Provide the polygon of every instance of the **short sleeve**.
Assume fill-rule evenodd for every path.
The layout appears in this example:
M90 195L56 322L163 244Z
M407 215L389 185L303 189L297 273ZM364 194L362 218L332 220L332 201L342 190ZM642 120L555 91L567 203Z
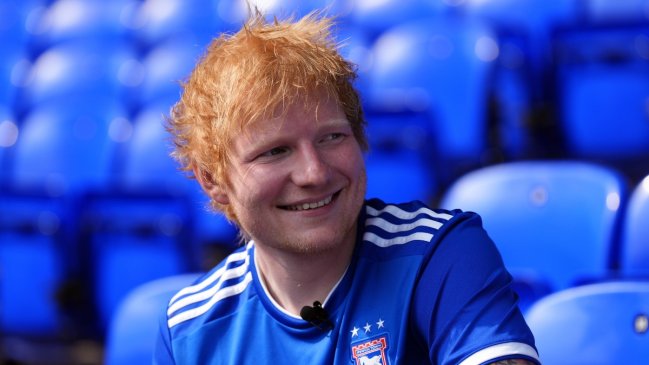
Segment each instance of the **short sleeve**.
M171 337L169 329L167 325L167 319L166 310L161 314L159 323L158 336L156 340L153 357L152 365L176 365L173 356L171 342Z
M517 297L511 288L511 276L504 267L502 259L493 242L482 227L482 222L479 216L473 213L461 213L453 219L432 239L430 249L421 268L413 296L411 316L412 325L423 345L427 346L430 362L437 364L460 364L467 365L488 363L509 358L522 358L538 363L538 357L533 337L517 305Z

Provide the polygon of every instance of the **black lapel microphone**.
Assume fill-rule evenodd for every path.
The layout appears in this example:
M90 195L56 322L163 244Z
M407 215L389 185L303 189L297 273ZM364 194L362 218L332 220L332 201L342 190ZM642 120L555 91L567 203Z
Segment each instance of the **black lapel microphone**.
M303 306L300 312L300 317L314 326L325 332L329 330L333 329L333 324L329 318L327 311L323 308L321 303L319 301L315 301L312 306Z

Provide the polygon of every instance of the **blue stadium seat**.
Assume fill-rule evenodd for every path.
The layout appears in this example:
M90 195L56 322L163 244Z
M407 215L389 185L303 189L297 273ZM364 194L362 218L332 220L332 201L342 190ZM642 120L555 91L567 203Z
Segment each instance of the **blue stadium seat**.
M333 35L339 47L339 52L344 58L357 66L356 70L358 77L355 81L354 85L359 92L362 99L369 94L368 85L369 79L369 75L373 58L372 48L373 42L368 33L361 27L354 26L344 21L339 21L333 29Z
M542 299L533 306L526 315L527 322L534 334L537 349L543 364L562 365L598 365L621 364L643 364L649 356L649 337L647 332L649 327L649 282L615 282L599 283L566 289Z
M368 180L367 193L367 198L378 197L391 201L405 201L420 200L426 202L431 202L437 192L439 185L437 167L435 163L435 140L431 121L432 117L427 112L366 110L366 117L368 121L367 131L369 147L369 151L366 157L366 168Z
M315 10L324 10L326 14L338 16L342 18L349 12L349 2L344 0L317 0L309 1L291 0L275 1L253 0L249 1L245 0L222 0L218 1L217 12L220 19L228 26L236 30L241 26L249 14L250 7L253 11L255 7L271 21L274 17L281 19L292 16L298 18L307 14Z
M611 273L610 269L618 248L617 239L621 222L621 205L626 199L626 182L618 172L598 165L574 161L527 161L495 165L471 172L457 180L443 196L441 206L448 209L456 208L477 212L482 216L485 228L499 248L506 266L514 276L516 285L521 282L528 287L534 287L536 282L540 282L539 290L532 290L531 294L542 293L545 286L547 290L560 290L583 282L606 279ZM528 305L538 297L528 298L522 297L522 306Z
M66 245L64 233L65 227L62 217L67 210L67 205L61 201L33 191L18 189L12 183L13 154L18 140L25 140L15 119L7 113L0 118L0 169L0 261L3 278L0 282L0 331L5 335L33 336L43 338L55 338L61 333L70 329L70 318L66 313L65 304L59 294L69 278L71 263L75 255L65 256L70 247ZM32 146L34 150L40 148Z
M111 101L96 100L96 102L74 108L58 104L52 104L32 109L19 126L19 136L12 152L12 168L10 174L10 182L16 189L46 192L51 196L56 197L68 194L79 194L88 189L99 189L105 187L110 181L111 167L115 144L109 137L110 125L115 119L126 118L126 112Z
M150 105L133 118L131 135L121 145L117 155L113 185L108 190L87 197L82 206L82 230L84 234L83 242L89 248L87 271L91 273L91 284L102 330L109 323L118 304L131 289L144 282L165 276L198 269L206 259L203 241L209 239L218 240L221 245L234 245L237 231L222 216L210 215L208 220L203 202L197 201L200 191L198 184L186 178L170 156L171 149L170 138L164 127L164 115L168 114L170 105L163 103ZM151 260L157 263L140 269L141 263ZM203 225L210 227L206 232Z
M9 109L0 105L0 192L4 191L4 186L8 184L7 180L11 162L10 160L9 151L15 144L18 138L18 129L17 122L13 115Z
M191 273L166 277L145 283L133 289L121 302L114 317L111 321L107 336L104 361L106 365L118 365L147 364L152 361L155 344L163 314L172 296L182 288L189 285L201 275Z
M585 18L591 23L630 23L645 22L649 20L649 1L645 0L619 0L615 1L599 0L588 0L584 2Z
M581 1L569 0L542 1L534 0L469 0L464 2L463 9L466 16L486 23L493 29L499 40L500 50L497 71L493 78L492 129L489 134L498 139L494 144L497 149L495 154L503 154L504 161L529 158L542 158L556 155L562 152L562 146L558 141L558 126L553 114L554 91L551 80L553 60L552 40L551 35L556 27L577 22L581 20Z
M77 247L72 241L73 222L69 219L70 205L67 201L38 193L25 191L18 192L10 189L5 185L0 191L0 265L3 279L0 283L0 331L5 335L20 335L49 339L59 338L61 334L76 330L76 316L73 312L78 309L75 293L69 292L73 297L66 295L66 287L72 289L78 261Z
M137 82L138 75L129 72L129 65L135 64L135 58L131 50L127 47L116 49L106 48L100 43L78 41L65 43L49 48L35 60L27 78L21 85L18 96L16 110L21 114L29 112L29 109L42 104L55 103L59 105L67 104L71 108L93 108L92 103L98 99L104 100L109 99L119 102L124 96L128 87Z
M22 1L6 1L0 2L0 12L3 16L4 21L0 25L0 54L6 55L18 50L26 49L27 42L30 37L30 26L28 20L44 9L47 2L46 0L26 0Z
M168 115L170 106L164 103L153 104L142 110L135 122L135 129L128 154L123 161L121 183L123 188L129 190L149 190L153 187L164 190L170 194L187 196L191 201L195 227L195 233L197 241L233 245L237 234L235 229L222 215L208 212L207 207L207 199L197 182L188 179L185 173L179 171L179 166L170 156L171 151L170 136L164 128L164 116Z
M145 51L171 39L180 39L188 45L201 50L218 32L228 30L218 16L216 6L220 2L214 1L186 0L145 0L140 2L135 14L135 38L141 49Z
M649 68L643 65L625 68L605 65L593 65L571 70L561 76L562 82L561 91L562 117L569 153L582 157L622 157L640 154L649 155L649 126L646 113L646 98L649 93ZM615 94L610 92L616 90Z
M132 191L145 191L153 188L171 195L184 195L190 186L195 186L187 180L175 161L171 158L172 146L170 136L165 129L165 118L169 115L172 105L163 102L146 105L138 111L132 122L132 133L129 139L122 145L119 157L116 163L116 181L121 190Z
M580 21L582 14L580 1L570 0L543 1L533 0L468 0L463 7L468 17L478 19L486 22L492 26L502 39L519 38L522 42L515 42L529 59L531 70L533 74L534 85L544 86L544 78L547 74L547 68L551 63L552 52L551 47L551 37L552 31L555 27ZM534 90L534 94L544 91Z
M490 148L493 148L494 159L500 159L508 161L525 159L542 153L536 144L535 133L535 104L530 75L522 55L518 49L513 47L504 40L501 44L497 69L494 75L490 92L490 109L488 121L489 127L488 133L491 137Z
M346 19L351 25L364 29L373 40L378 37L384 32L395 26L408 22L423 18L438 17L446 16L454 10L454 4L450 1L401 0L386 0L382 1L362 0L351 1L349 13Z
M7 50L0 61L0 108L8 109L13 107L16 100L17 88L21 80L21 71L25 71L28 69L27 62L23 54L17 50Z
M636 186L629 200L626 211L624 227L622 231L622 240L621 244L622 256L621 268L622 274L626 277L641 277L645 278L649 277L649 176L647 176Z
M45 338L55 338L61 333L70 329L68 321L58 296L67 277L66 261L58 235L51 231L52 227L40 227L44 230L39 232L38 227L23 226L16 230L6 226L0 217L0 266L2 270L3 279L0 283L0 331L5 335L24 335ZM5 197L0 197L0 211L7 212L2 206L5 202ZM40 215L43 225L47 225L45 212Z
M486 148L486 122L489 81L498 52L497 40L487 27L480 23L464 21L460 18L429 18L397 26L384 33L373 45L373 63L369 75L369 93L366 104L370 106L391 109L429 110L434 116L434 132L437 137L439 158L449 167L447 180L468 169L480 164L482 155Z
M649 45L649 26L606 26L604 27L574 27L563 29L556 34L555 40L557 69L555 74L558 113L564 134L568 154L575 157L600 159L607 162L624 164L627 160L642 161L649 157L649 124L647 120L646 98L649 94L649 66L646 60L649 56L649 46L641 47L642 39Z
M185 174L179 170L179 166L170 156L171 151L170 136L164 128L164 116L168 115L170 106L164 103L155 103L142 110L135 122L135 128L128 152L124 155L120 181L123 189L137 191L154 189L158 191L162 190L171 195L181 195L190 198L196 244L216 244L231 247L235 244L237 233L235 227L226 220L222 215L210 212L207 207L208 201L198 183L187 178Z
M146 118L140 117L129 123L123 141L115 152L113 179L106 189L87 195L81 204L81 230L83 234L82 243L89 250L84 253L88 258L85 270L90 273L90 283L100 319L101 331L108 324L117 305L127 292L137 285L160 277L179 273L191 269L193 257L191 243L193 214L189 200L185 193L185 180L174 170L173 162L168 155L169 150L163 126L162 111L158 110ZM152 260L157 264L139 267L145 260Z
M26 331L30 334L51 335L63 332L73 319L60 311L72 309L64 303L72 298L62 298L64 289L79 273L81 256L77 245L78 223L77 202L90 190L103 188L109 183L113 142L109 138L109 125L112 118L123 118L120 108L95 105L95 109L91 112L84 108L77 110L56 104L51 104L31 111L21 123L16 124L18 135L16 142L5 150L9 162L3 178L4 184L0 198L0 233L3 237L1 243L4 276L13 278L4 287L2 310L15 311L2 317L9 321L7 331ZM28 307L33 307L34 313L27 316L19 314Z
M90 287L98 319L97 330L103 332L112 319L116 309L128 292L137 286L151 280L192 270L196 266L192 264L190 228L187 224L188 203L185 199L150 194L146 196L120 195L114 193L102 196L95 196L84 203L83 228L84 235L82 242L87 250L85 271L88 275L87 283Z
M52 2L32 20L32 33L29 38L29 47L31 52L38 55L51 47L61 43L82 41L99 43L106 49L120 46L128 40L128 34L134 26L132 13L135 7L136 0L116 0L112 1L92 0L57 0Z
M180 39L174 39L156 44L147 54L142 61L142 65L144 69L144 76L141 85L138 86L137 91L132 98L131 102L140 107L152 104L156 104L165 103L170 106L174 104L180 97L181 92L180 83L187 78L200 57L199 48L191 45Z

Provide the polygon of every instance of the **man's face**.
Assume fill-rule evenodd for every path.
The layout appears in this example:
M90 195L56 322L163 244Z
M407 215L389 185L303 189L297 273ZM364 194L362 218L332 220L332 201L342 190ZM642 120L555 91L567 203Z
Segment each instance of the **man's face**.
M263 120L253 124L247 132L236 136L233 142L232 162L228 171L230 183L223 191L226 204L230 204L241 226L258 244L293 253L316 253L334 249L344 244L354 244L356 220L364 200L366 180L362 151L342 110L331 98L322 97L318 108L306 108L299 102L289 107L285 116Z

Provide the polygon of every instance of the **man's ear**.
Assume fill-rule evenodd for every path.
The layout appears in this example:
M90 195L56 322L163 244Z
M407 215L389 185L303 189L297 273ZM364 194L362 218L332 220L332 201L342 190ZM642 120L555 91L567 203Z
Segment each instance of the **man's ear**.
M223 205L229 204L229 198L226 192L220 184L216 183L210 174L206 171L202 170L197 167L193 167L193 172L195 176L202 188L210 198Z

